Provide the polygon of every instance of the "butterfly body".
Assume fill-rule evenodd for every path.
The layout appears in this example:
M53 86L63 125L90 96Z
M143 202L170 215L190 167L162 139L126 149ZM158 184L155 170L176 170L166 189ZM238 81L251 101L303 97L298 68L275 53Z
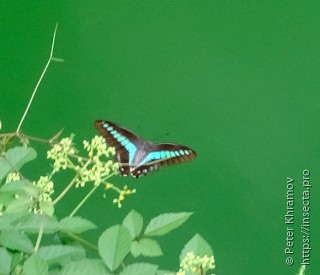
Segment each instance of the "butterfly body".
M160 167L166 165L171 165L193 160L197 155L195 151L188 147L183 145L172 143L160 143L158 144L146 141L140 138L129 130L110 121L102 120L95 120L95 128L100 132L110 146L115 147L116 152L115 159L119 164L119 171L124 176L130 175L137 178L143 175L159 170Z

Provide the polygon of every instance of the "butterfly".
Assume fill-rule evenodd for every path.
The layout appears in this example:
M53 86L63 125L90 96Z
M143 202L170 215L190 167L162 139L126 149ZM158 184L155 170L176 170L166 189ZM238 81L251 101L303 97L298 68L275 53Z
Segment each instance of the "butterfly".
M119 163L119 171L122 176L126 176L130 175L136 178L138 178L151 172L158 171L160 167L167 165L172 165L185 162L190 161L197 157L197 153L192 149L183 145L171 143L154 143L145 141L129 130L113 122L105 120L95 120L94 124L96 128L105 139L109 145L115 148L115 161Z

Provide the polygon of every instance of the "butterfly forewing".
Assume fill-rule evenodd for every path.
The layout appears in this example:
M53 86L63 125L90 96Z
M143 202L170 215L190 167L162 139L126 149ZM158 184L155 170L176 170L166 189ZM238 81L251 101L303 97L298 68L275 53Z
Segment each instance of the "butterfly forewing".
M115 159L119 164L119 170L121 174L125 176L130 174L130 166L132 163L136 152L139 146L140 140L137 136L130 131L110 121L102 120L95 120L95 126L96 128L106 140L110 146L115 148L116 152Z

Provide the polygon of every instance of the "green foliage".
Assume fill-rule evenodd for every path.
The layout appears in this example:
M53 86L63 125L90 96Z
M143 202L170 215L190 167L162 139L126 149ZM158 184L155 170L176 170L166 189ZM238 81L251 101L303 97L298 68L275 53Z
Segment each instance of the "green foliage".
M117 166L106 159L107 166L100 160L101 156L108 157L113 151L106 148L101 139L95 138L92 143L85 142L85 147L89 154L89 158L82 158L75 155L77 151L71 140L64 139L63 144L50 151L49 157L55 161L52 172L46 177L41 176L38 181L31 182L22 175L19 169L26 163L34 159L37 155L35 150L29 147L15 147L1 154L0 163L0 177L2 182L0 189L0 274L49 275L89 274L102 275L135 275L140 274L149 275L170 275L205 274L197 271L205 272L214 267L212 249L200 235L195 235L185 246L180 255L181 264L179 272L172 272L161 270L157 265L149 263L145 259L163 256L163 252L160 244L155 238L166 235L186 222L192 214L188 212L160 214L145 223L142 215L135 210L131 210L120 224L109 227L100 235L97 245L90 243L81 237L82 233L99 227L83 217L74 216L77 211L97 188L102 185L108 190L114 190L120 195L115 201L119 207L125 196L135 192L126 187L122 190L109 182L105 181ZM57 204L72 188L75 182L79 187L92 181L94 187L70 215L60 218L54 215L54 210ZM53 200L54 188L54 176L57 171L68 169L76 171L76 176L61 194ZM85 257L87 249L97 249L101 258L89 259ZM41 245L43 238L47 245ZM97 170L102 174L98 177ZM145 257L142 263L140 257ZM71 158L77 158L76 162ZM99 158L94 155L98 154Z
M139 213L134 210L132 210L125 218L123 222L123 224L129 231L133 240L135 238L141 233L143 226L143 218Z
M135 242L134 241L135 246L134 251L135 249L135 257L137 257L140 255L148 257L154 257L163 255L161 248L157 241L147 238L142 238L142 239Z
M82 246L60 245L51 245L49 246L44 246L40 248L39 249L37 253L37 255L38 255L48 263L49 267L55 265L63 266L70 262L71 261L77 261L81 260L85 258L85 250Z
M129 265L128 266L124 268L124 270L119 274L122 275L134 275L141 274L148 275L152 275L156 274L157 270L158 267L155 265L147 263L137 263Z
M187 253L192 252L201 257L203 257L206 255L210 257L213 256L213 252L211 248L205 240L198 234L196 234L184 247L180 256L180 261L182 261L187 255Z
M5 152L0 160L0 181L2 181L7 175L9 173L15 169L19 169L26 163L35 159L37 155L35 150L33 148L24 146L22 147L15 147Z
M97 226L90 221L87 220L80 217L66 217L60 221L59 226L60 230L64 232L70 232L74 233L79 234L92 229L95 229Z
M26 234L19 230L11 230L7 231L2 231L0 235L0 241L3 246L6 247L11 250L16 250L21 251L21 252L30 254L32 253L34 248L31 240Z
M129 254L131 246L131 238L128 229L121 225L115 225L108 229L103 232L99 239L98 245L99 249L99 253L102 258L104 262L111 271L115 271L120 265L128 254Z
M11 255L6 248L2 247L0 247L0 274L9 274L11 271L12 256Z
M160 236L164 235L183 224L192 214L193 213L171 213L169 214L163 214L153 218L147 226L144 233L145 236Z
M36 254L35 254L31 256L24 262L23 268L25 275L44 275L48 274L48 265L47 261L43 259L39 256Z
M206 274L207 271L215 268L213 253L211 248L207 242L197 233L185 246L182 251L180 257L180 270L181 274L187 274L185 275L192 274Z
M109 272L106 268L103 262L103 261L95 259L84 259L79 261L73 262L71 262L67 265L65 267L59 274L60 275L75 275L73 274L80 275L89 275L87 274L96 275L109 275L113 274Z

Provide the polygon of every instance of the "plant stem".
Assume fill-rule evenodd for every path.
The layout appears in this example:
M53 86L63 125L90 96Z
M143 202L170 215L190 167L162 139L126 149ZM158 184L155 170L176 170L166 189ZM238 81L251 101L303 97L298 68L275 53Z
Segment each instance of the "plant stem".
M47 63L38 81L30 99L26 109L21 119L16 131L17 135L19 133L20 129L25 118L29 110L35 95L42 80L52 59L53 52L55 40L57 28L58 28L58 23L56 23L56 26L54 31L52 44L51 46L51 50L48 62Z
M26 138L32 140L43 143L50 143L50 140L39 138L27 135L24 135Z
M77 235L73 233L66 233L67 235L76 240L88 246L89 247L90 247L95 250L98 250L98 247L82 238Z
M0 137L13 136L17 135L16 134L16 132L14 132L10 133L0 134Z
M72 212L69 216L70 217L74 216L76 213L82 206L90 197L96 190L100 185L101 184L96 184L98 185L95 185L92 189L84 198Z
M36 253L38 251L40 244L43 234L44 227L43 223L42 214L41 215L41 221L38 235L35 247L34 248L34 252Z
M77 174L69 184L62 192L53 202L53 205L57 204L65 195L74 184L77 178Z

